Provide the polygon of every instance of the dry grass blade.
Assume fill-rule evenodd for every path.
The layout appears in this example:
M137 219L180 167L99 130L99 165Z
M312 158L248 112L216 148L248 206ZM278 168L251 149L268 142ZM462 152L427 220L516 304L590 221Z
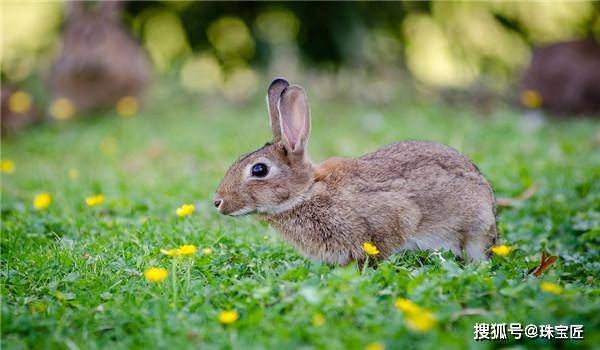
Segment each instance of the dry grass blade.
M499 197L496 202L499 207L512 207L516 206L525 201L531 198L537 192L538 188L538 184L534 184L528 188L517 196L513 198L503 197Z

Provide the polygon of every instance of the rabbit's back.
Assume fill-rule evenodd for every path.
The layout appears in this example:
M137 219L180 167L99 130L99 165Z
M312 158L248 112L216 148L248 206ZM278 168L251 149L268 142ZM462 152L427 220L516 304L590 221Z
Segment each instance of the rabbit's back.
M365 155L359 158L360 163L367 167L371 176L381 180L399 178L410 178L415 177L419 178L428 177L445 174L452 174L456 176L468 176L477 179L482 178L479 171L473 163L465 156L454 149L444 145L427 141L405 141L388 145L374 152Z
M340 159L336 161L326 161L325 165L328 182L340 190L351 188L356 192L403 192L418 200L457 194L468 189L483 191L486 195L483 199L493 202L493 193L490 185L477 168L467 157L450 147L432 142L422 141L405 141L392 144L356 159Z
M402 249L446 249L458 254L465 250L471 259L485 258L486 250L495 239L496 233L493 191L490 185L468 158L451 148L431 142L407 141L389 145L379 150L356 159L332 159L316 167L318 180L312 190L312 195L292 211L272 216L269 220L282 231L285 236L308 255L333 263L342 264L363 258L362 246L363 242L371 242L378 246L382 259Z
M464 250L473 259L485 258L485 249L496 239L495 202L492 187L479 170L467 157L454 149L434 142L418 141L406 141L389 145L357 159L352 175L348 179L347 185L362 193L386 193L382 200L388 199L385 206L389 208L396 206L398 210L380 213L373 221L381 221L383 217L396 214L409 210L412 217L419 217L404 229L411 232L401 232L405 242L400 249L447 249L459 254ZM390 238L383 236L382 241Z

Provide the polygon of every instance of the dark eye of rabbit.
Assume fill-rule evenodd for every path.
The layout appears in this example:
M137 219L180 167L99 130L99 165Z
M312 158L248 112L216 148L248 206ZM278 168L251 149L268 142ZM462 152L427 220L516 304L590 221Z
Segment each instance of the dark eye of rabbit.
M267 175L269 171L268 166L263 163L256 163L252 168L252 176L261 178L267 176Z

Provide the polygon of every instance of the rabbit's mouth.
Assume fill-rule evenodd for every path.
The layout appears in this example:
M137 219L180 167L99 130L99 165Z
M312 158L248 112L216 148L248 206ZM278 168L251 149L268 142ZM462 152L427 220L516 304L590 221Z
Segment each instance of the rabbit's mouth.
M219 198L215 198L214 203L215 206L218 212L223 215L234 216L241 216L253 213L256 210L250 207L246 207L239 209L235 210L231 210L230 206L228 206L225 199Z
M250 214L254 212L254 209L250 208L242 208L242 209L229 213L228 213L224 215L235 216L242 216Z

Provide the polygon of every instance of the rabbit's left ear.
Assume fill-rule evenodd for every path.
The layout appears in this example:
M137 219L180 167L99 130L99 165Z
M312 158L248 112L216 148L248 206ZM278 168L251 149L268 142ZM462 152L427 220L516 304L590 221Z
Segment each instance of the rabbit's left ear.
M289 85L288 81L283 78L275 78L269 86L267 94L267 103L268 107L270 124L273 136L273 142L275 143L281 141L281 133L280 118L278 106L281 94Z
M278 107L279 111L282 136L282 141L289 153L296 155L304 155L307 142L310 134L311 120L307 97L305 90L301 86L292 85L283 90L280 98Z

